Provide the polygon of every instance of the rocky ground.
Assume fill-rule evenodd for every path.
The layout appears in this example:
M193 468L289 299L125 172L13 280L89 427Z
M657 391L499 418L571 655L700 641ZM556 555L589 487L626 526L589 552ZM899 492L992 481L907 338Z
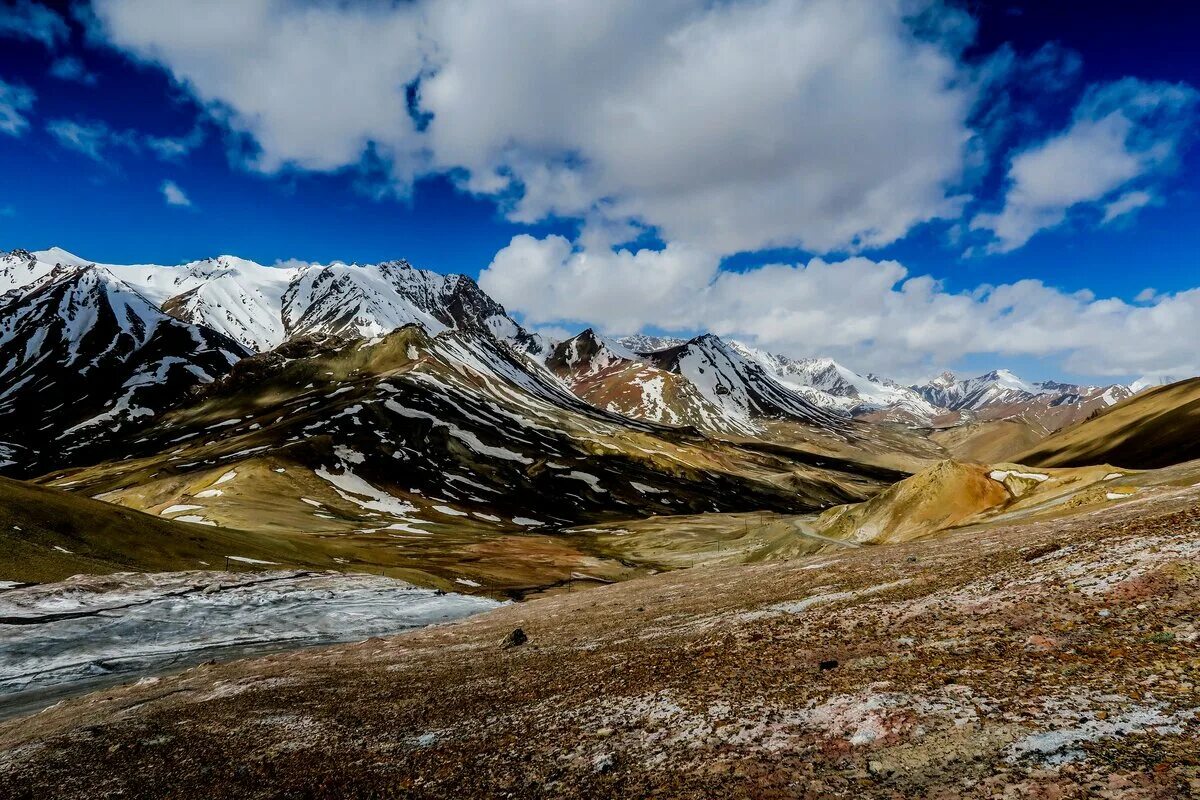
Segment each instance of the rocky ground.
M778 563L697 568L512 605L457 623L391 638L211 666L88 696L0 726L0 796L9 797L497 797L1177 797L1200 796L1200 559L1200 487L1164 489L1099 511L1050 521L953 533L935 540L827 553Z

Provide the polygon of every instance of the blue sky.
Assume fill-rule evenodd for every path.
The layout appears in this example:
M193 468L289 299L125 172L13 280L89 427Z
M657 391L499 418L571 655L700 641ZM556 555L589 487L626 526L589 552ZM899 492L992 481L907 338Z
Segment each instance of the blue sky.
M93 5L4 0L0 4L0 248L60 246L96 261L175 263L228 252L269 264L281 259L374 261L403 257L424 268L470 274L533 325L568 332L590 323L610 332L714 330L796 356L830 354L861 370L912 378L943 367L974 371L1005 365L1029 377L1124 378L1147 372L1200 372L1195 356L1178 343L1199 333L1200 301L1187 292L1200 284L1200 154L1195 145L1198 13L1182 3L906 2L865 4L771 0L714 4L672 0L651 8L619 1L530 12L467 0L390 3L230 2L198 18L195 3L99 0ZM866 44L861 52L804 55L841 36Z

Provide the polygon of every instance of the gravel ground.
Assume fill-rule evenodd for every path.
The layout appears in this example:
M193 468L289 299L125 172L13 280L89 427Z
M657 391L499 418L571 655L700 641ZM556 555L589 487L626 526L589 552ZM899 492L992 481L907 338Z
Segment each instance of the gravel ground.
M1047 522L953 533L937 539L750 566L698 568L508 606L461 622L391 638L203 667L80 698L0 726L0 797L747 797L760 798L899 797L1167 798L1200 796L1200 488L1157 490L1098 512Z

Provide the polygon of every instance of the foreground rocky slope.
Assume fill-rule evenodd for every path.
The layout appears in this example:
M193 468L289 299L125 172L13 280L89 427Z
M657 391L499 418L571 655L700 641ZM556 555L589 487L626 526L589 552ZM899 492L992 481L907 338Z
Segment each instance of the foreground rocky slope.
M0 794L7 797L90 797L102 794L232 797L323 796L514 797L684 796L823 797L1181 797L1200 792L1200 660L1196 652L1200 606L1200 489L1160 487L1116 508L1042 523L952 533L941 539L749 567L691 569L596 590L514 605L453 625L391 639L208 667L67 703L0 727ZM510 646L519 627L529 642Z

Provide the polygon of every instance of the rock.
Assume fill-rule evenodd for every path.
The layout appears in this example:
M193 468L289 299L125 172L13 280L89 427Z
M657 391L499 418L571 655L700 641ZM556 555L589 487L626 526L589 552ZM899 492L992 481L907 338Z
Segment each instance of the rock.
M596 737L601 738L607 738L611 737L614 733L614 729L607 727L598 729L595 733Z
M601 753L595 757L592 761L593 770L598 773L605 773L611 771L615 762L612 753Z
M524 644L529 640L522 628L516 628L504 638L501 644L502 649L510 649Z
M839 662L835 659L830 659L828 660L822 660L818 665L820 671L828 671L836 668L839 666Z
M877 760L871 760L868 764L868 771L875 776L882 776L885 772L885 768L882 762Z
M1052 637L1036 634L1027 637L1025 644L1025 649L1029 651L1040 652L1044 652L1056 649L1058 645L1057 640Z

